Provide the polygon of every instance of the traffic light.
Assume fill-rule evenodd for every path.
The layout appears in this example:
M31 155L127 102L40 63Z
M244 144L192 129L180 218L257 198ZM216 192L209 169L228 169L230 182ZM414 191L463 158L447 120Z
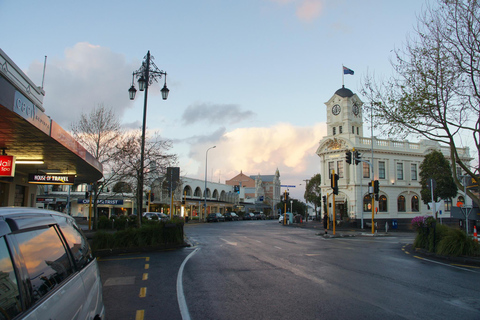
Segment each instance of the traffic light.
M331 187L333 190L333 194L338 195L338 185L339 175L337 174L333 174L335 175L331 175Z
M154 200L154 193L150 193L150 201L153 202Z
M361 153L357 152L359 151L354 151L354 155L355 165L358 165L360 162L361 157Z
M377 194L379 193L379 182L378 180L374 180L374 193Z
M351 151L347 151L346 154L346 163L351 164L352 162L352 153Z
M374 195L375 200L378 201L379 201L379 194L378 193Z

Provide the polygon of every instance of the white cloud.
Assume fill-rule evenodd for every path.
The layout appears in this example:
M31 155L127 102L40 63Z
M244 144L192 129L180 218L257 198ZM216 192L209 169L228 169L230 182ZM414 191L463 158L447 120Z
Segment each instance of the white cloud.
M322 12L323 6L323 2L319 0L306 0L301 3L297 8L296 14L299 19L303 21L310 22L319 17Z
M139 63L126 63L124 55L112 52L109 48L98 46L83 42L66 49L64 57L48 57L47 62L44 88L46 93L43 106L46 110L46 114L50 116L64 128L69 129L71 123L77 121L81 113L89 113L91 109L100 104L114 108L117 115L121 118L125 110L133 105L128 98L127 92L133 71L139 67ZM42 79L43 63L36 61L30 66L27 73L31 79Z

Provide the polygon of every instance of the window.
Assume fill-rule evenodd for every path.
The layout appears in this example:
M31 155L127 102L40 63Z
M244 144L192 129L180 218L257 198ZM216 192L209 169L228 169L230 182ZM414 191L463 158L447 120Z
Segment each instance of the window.
M411 208L412 212L419 212L419 200L418 195L417 197L416 195L412 197L411 202Z
M417 179L417 164L411 164L411 179L412 181L416 181Z
M405 197L402 195L400 195L397 200L397 208L398 212L406 212Z
M449 212L451 211L452 203L452 199L448 198L450 199L444 199L445 212Z
M387 212L387 199L385 195L381 195L379 198L379 212Z
M333 170L334 170L334 162L333 161L331 162L328 163L328 169L329 171L328 175L329 179L331 179L331 175Z
M363 178L370 178L370 167L368 163L364 162L362 162L363 168Z
M352 134L355 134L355 128L356 127L352 126Z
M54 225L47 228L39 229L16 234L15 237L19 245L20 252L25 260L25 264L29 277L32 288L32 297L33 301L37 301L49 292L57 287L73 272L70 260L65 250L64 244L59 237L58 231Z
M343 132L343 127L341 126L339 126L339 134L342 134Z
M364 195L363 204L363 210L364 212L368 212L371 211L371 204L372 200L370 195L366 195L365 197ZM370 204L370 209L369 207Z
M333 127L333 135L336 135L336 127Z
M339 178L344 178L344 170L343 161L337 161L337 171Z
M71 252L73 256L75 264L79 270L83 269L88 263L94 259L92 253L88 244L84 236L80 230L74 225L70 219L55 216L55 218L61 227L61 230Z
M20 309L21 305L19 289L11 258L4 238L0 239L0 259L1 263L0 280L0 307L2 311L0 314L0 319L12 319L22 311Z
M405 179L403 177L403 163L397 163L397 180L401 180Z
M379 172L379 179L386 179L385 164L385 162L383 161L379 161L378 164L379 170L378 168Z
M357 127L357 135L359 135L359 127Z

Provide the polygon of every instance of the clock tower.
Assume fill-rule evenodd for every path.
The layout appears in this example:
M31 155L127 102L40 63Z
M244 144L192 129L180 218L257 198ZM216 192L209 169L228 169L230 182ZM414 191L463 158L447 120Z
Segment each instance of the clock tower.
M347 137L351 135L356 136L363 136L363 125L362 110L363 102L350 90L342 86L342 88L336 91L330 100L325 103L327 110L327 136L333 136L342 135Z

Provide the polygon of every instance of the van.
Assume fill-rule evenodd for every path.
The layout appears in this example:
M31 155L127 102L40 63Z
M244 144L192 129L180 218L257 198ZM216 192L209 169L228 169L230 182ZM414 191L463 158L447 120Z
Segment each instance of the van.
M34 208L18 207L2 207L0 211L0 319L81 319L100 320L105 318L105 311L103 303L101 280L97 262L86 239L72 217L58 212Z

